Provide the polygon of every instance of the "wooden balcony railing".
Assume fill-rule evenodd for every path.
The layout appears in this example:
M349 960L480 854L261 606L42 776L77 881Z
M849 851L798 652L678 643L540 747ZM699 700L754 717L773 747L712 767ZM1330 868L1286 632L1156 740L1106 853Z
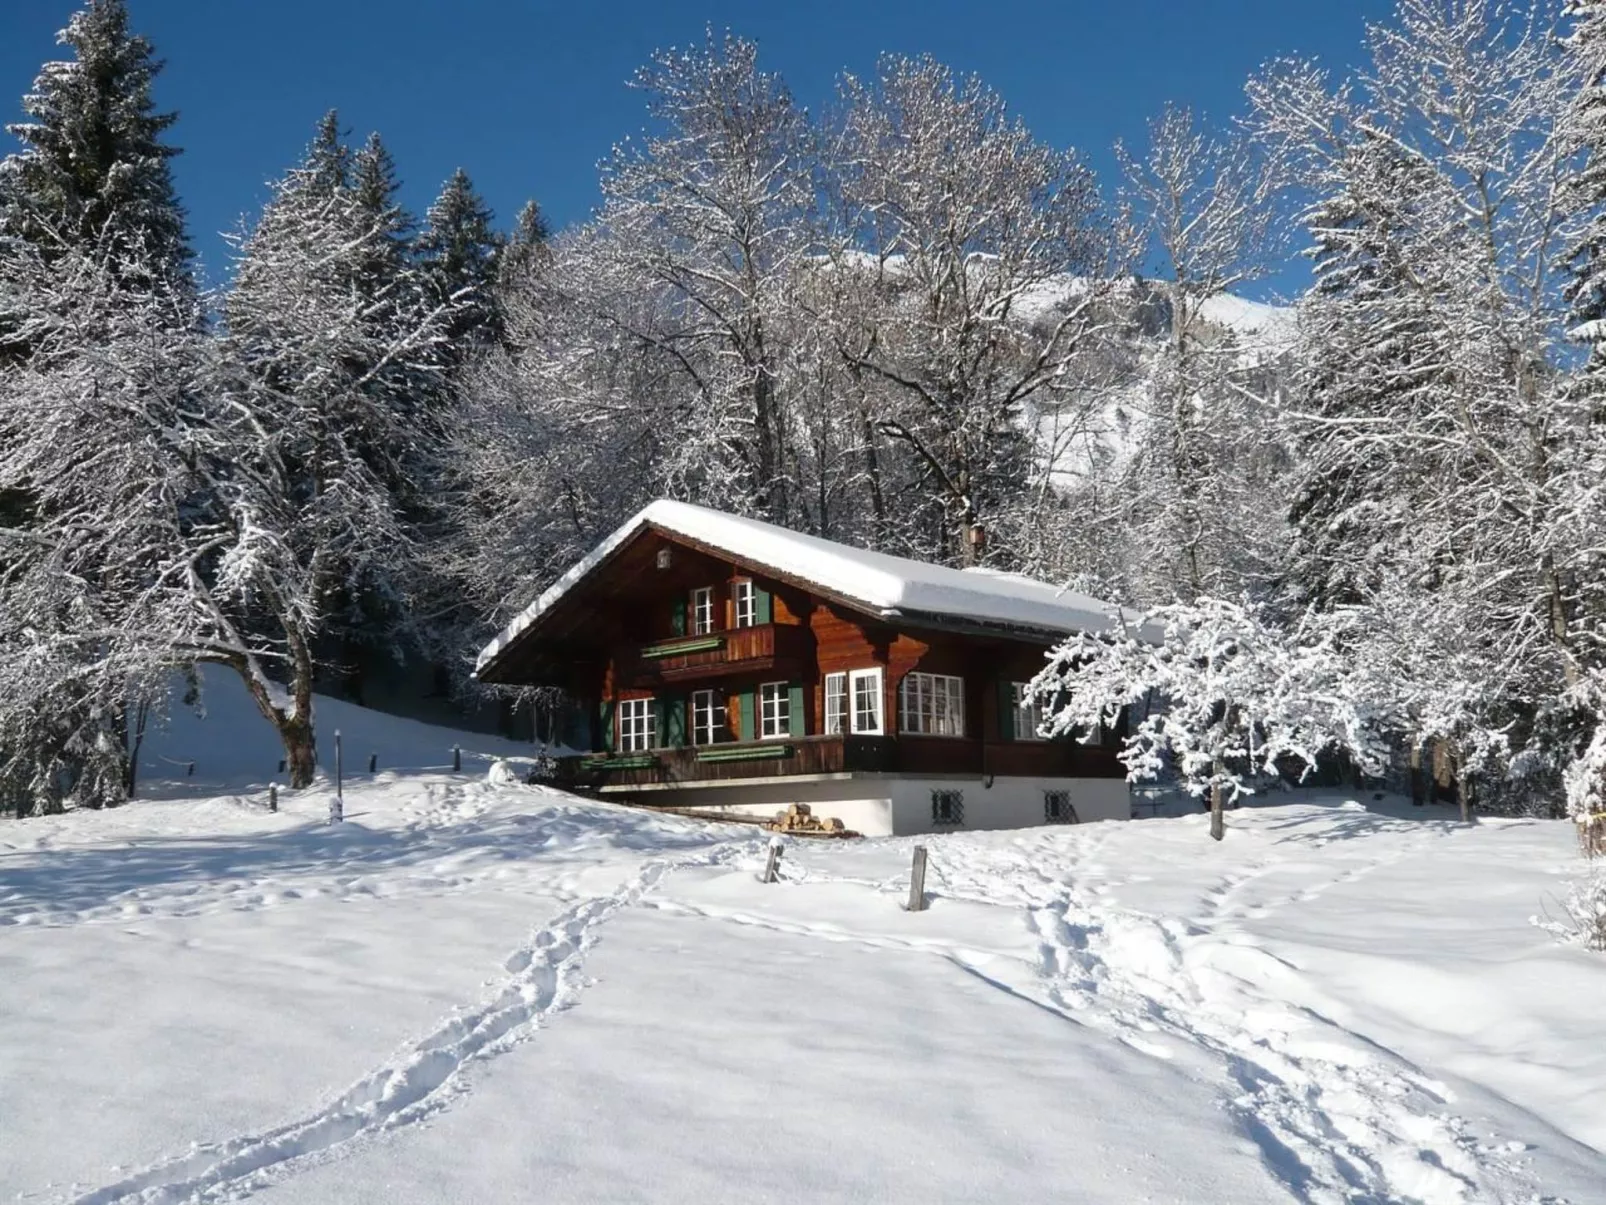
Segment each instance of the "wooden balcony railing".
M575 759L569 769L574 784L585 787L621 787L839 773L951 774L1044 777L1121 777L1125 773L1110 750L1056 742L983 742L978 740L911 737L830 735L664 749L625 754L597 754Z
M684 681L752 670L766 670L800 663L808 650L812 633L800 625L768 624L692 636L670 638L639 647L627 663L620 666L622 678L641 683Z

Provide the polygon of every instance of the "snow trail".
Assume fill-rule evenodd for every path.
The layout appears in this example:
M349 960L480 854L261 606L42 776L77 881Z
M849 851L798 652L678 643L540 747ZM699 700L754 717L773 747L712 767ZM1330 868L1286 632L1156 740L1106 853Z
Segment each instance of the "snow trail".
M1303 1205L1403 1202L1444 1205L1473 1201L1536 1202L1526 1168L1509 1147L1474 1137L1469 1122L1450 1111L1450 1091L1405 1059L1332 1020L1300 972L1232 925L1237 892L1245 884L1288 866L1264 862L1234 870L1205 895L1197 922L1121 908L1105 897L1110 885L1084 886L1107 839L1056 849L1048 871L1040 868L1041 848L966 849L963 856L943 859L943 880L955 897L1022 907L1039 946L1039 973L1052 1008L1155 1058L1215 1062L1235 1090L1225 1103L1270 1169ZM1252 909L1253 916L1309 901L1401 860L1434 838L1426 833L1419 840Z
M581 972L585 955L597 940L597 929L620 910L637 905L669 874L688 865L717 866L757 852L757 840L718 843L703 851L650 859L618 890L575 903L537 930L504 963L509 976L486 1002L454 1015L407 1050L360 1079L338 1097L306 1115L276 1127L214 1143L194 1145L189 1152L161 1160L119 1180L65 1199L75 1205L107 1205L132 1200L144 1205L175 1205L179 1202L238 1199L270 1183L280 1175L326 1160L356 1141L416 1123L445 1108L466 1089L462 1074L471 1064L498 1056L530 1037L548 1017L570 1005L586 985Z

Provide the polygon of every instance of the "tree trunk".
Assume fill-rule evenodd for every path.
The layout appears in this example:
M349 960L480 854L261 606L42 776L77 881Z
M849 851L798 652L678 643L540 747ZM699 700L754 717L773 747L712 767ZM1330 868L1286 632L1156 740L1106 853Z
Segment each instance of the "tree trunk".
M244 658L226 662L240 674L263 716L272 723L281 740L286 756L286 764L292 789L304 789L312 784L316 771L315 733L312 718L312 684L313 664L308 644L297 632L287 636L293 677L288 709L256 662Z
M150 709L150 700L143 696L135 703L128 744L128 758L125 771L125 788L127 797L133 800L137 785L138 759L147 727Z
M295 789L304 789L312 784L316 771L316 755L314 734L310 717L299 714L292 718L280 716L275 718L275 724L280 736L286 755L286 764L290 779L290 786Z

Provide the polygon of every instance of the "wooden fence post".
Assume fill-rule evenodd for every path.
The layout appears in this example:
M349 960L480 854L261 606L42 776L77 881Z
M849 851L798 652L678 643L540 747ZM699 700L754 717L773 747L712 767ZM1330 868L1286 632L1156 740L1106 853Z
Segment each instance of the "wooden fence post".
M369 773L373 774L377 772L377 753L372 753L369 760Z
M460 746L454 745L453 750L453 772L461 772L461 751Z
M924 889L924 884L927 862L927 847L918 844L913 850L910 892L907 911L925 911L927 906Z
M270 783L268 794L268 807L270 812L278 812L278 804L277 783Z
M343 821L343 767L342 738L340 732L337 728L334 735L335 749L335 762L336 796L331 803L330 814L330 823L335 823Z
M769 847L766 865L761 882L768 884L777 882L779 877L779 864L782 856L783 848L779 840L773 840Z

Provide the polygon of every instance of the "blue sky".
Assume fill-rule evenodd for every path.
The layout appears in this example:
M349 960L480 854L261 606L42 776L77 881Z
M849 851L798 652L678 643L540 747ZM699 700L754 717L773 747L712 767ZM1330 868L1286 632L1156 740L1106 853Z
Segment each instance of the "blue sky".
M175 166L196 245L214 282L226 273L227 248L218 234L261 205L266 183L295 161L324 110L339 108L356 141L379 129L397 158L409 205L420 212L455 166L466 168L506 225L526 198L535 197L558 226L585 218L597 201L596 164L616 141L644 126L643 101L626 83L654 48L697 42L707 24L757 39L765 66L781 72L799 100L815 110L828 101L839 70L869 74L879 52L930 53L962 71L980 73L1043 140L1083 151L1109 190L1114 182L1110 146L1116 138L1141 139L1145 121L1169 98L1216 117L1240 109L1244 77L1271 57L1299 52L1340 68L1359 60L1364 21L1386 17L1391 0L971 0L818 0L758 5L722 0L614 0L610 4L482 0L130 0L135 26L153 40L168 65L159 82L158 102L182 113L172 138L186 150ZM0 114L12 121L42 61L59 55L53 37L76 7L72 0L5 0L0 5ZM1287 290L1302 277L1296 269L1274 282Z

